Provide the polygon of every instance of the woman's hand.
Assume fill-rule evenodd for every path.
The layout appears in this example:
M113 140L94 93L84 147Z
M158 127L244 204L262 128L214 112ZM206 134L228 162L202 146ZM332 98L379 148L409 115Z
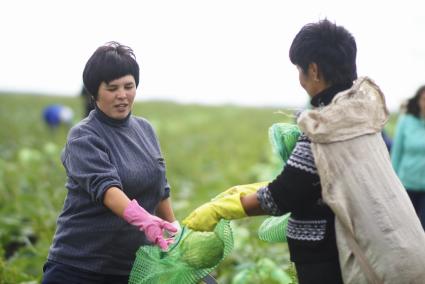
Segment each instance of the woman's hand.
M136 200L132 200L125 209L123 214L123 218L129 223L135 226L139 227L140 230L144 232L148 240L157 245L163 250L167 250L169 244L174 241L171 239L165 239L163 235L164 231L165 230L171 233L176 233L177 229L171 223L167 222L156 216L152 215L139 205Z
M250 201L256 199L256 191L260 188L267 185L269 182L260 182L258 183L235 186L218 195L209 202L202 205L193 211L188 217L183 220L183 224L191 229L199 231L212 231L220 220L221 219L225 219L229 220L238 219L251 215L260 215L263 211L258 211L259 205L254 208Z

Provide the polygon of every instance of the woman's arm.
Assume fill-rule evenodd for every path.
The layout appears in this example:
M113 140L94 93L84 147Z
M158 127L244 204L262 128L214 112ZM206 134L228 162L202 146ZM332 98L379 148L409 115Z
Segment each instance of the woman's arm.
M167 198L163 200L159 202L159 203L156 210L156 215L162 219L167 221L171 223L175 221L176 219L173 212L171 204L171 198Z
M116 187L111 187L105 192L104 201L104 205L111 210L118 216L123 217L124 210L126 209L130 202L130 200L122 190ZM164 220L169 222L173 222L176 220L171 206L171 202L170 197L159 202L158 206L156 210L156 215L160 218Z
M117 215L123 218L123 214L125 209L126 209L130 202L130 200L124 192L120 189L116 187L112 187L108 189L107 189L104 195L104 200L103 202L105 206L111 210Z
M254 216L265 215L267 214L261 207L257 197L257 193L254 193L241 197L241 203L244 210L247 216Z
M122 190L116 187L112 187L107 189L104 196L104 205L110 209L116 214L131 224L138 227L142 232L143 230L148 240L157 245L164 250L168 249L169 241L163 237L164 229L174 234L177 230L174 226L156 216L152 215L139 205L136 200L130 200Z

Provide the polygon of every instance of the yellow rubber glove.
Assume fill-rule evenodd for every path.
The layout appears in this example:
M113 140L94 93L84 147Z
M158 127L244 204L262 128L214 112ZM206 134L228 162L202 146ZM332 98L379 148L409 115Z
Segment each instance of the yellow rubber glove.
M251 194L258 191L261 187L267 186L269 184L268 180L263 182L259 182L251 184L241 185L234 186L219 194L211 200L213 201L229 195L238 194L240 195L240 197Z
M266 186L269 182L260 182L252 184L234 186L223 192L218 195L209 202L202 205L196 209L183 220L183 224L189 228L198 231L213 231L220 219L226 219L228 220L239 219L247 216L241 203L241 197L255 192L260 188Z

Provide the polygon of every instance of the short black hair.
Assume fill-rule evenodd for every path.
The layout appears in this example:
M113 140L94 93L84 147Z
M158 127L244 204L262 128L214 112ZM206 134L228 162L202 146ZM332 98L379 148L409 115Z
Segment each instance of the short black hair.
M406 113L413 115L419 118L420 117L420 113L419 100L421 96L425 91L425 85L419 87L414 96L408 100L407 105Z
M137 87L139 83L139 66L136 60L135 54L131 48L114 41L111 41L98 48L89 59L86 64L83 73L83 81L85 89L97 100L98 91L99 87L102 82L108 83L111 81L127 75L133 75Z
M295 37L291 45L289 52L289 56L292 63L301 67L304 73L307 73L309 64L314 63L318 65L319 70L325 81L331 84L345 84L351 82L357 79L356 60L357 49L355 40L351 33L341 26L338 26L326 19L314 23L305 24Z

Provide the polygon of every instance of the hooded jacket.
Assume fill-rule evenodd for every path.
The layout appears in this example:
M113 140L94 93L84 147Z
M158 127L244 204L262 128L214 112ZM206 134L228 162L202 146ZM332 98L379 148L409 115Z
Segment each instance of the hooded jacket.
M304 111L297 120L301 130L309 137L315 162L320 178L323 199L335 214L335 227L338 251L344 283L425 283L425 234L406 192L392 167L388 151L382 138L381 131L388 119L388 112L383 94L377 85L370 78L365 77L357 79L351 88L336 95L330 104L322 108Z

